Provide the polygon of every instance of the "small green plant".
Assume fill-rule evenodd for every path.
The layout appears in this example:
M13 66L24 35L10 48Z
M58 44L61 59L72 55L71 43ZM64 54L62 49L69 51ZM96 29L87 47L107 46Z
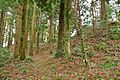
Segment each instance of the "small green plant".
M57 67L56 64L52 64L51 67L52 71L54 72Z
M62 76L61 75L57 75L55 80L64 80Z
M99 75L95 75L94 78L96 80L106 80L104 79L100 76Z
M109 36L108 37L113 40L120 40L120 27L116 26L117 27L112 27L109 31Z
M10 59L10 52L6 49L0 48L0 67L4 66L7 62L8 59Z
M99 65L100 67L105 68L111 68L118 65L117 64L117 63L111 60L108 60L104 63Z
M57 58L62 56L64 54L60 51L58 50L54 53L54 57Z
M49 78L44 76L43 78L42 76L42 80L49 80Z
M27 63L33 62L33 60L29 57L25 59L24 62Z
M106 43L102 42L96 45L97 50L106 50L108 46Z
M87 54L88 57L90 58L94 56L96 54L95 51L89 51Z

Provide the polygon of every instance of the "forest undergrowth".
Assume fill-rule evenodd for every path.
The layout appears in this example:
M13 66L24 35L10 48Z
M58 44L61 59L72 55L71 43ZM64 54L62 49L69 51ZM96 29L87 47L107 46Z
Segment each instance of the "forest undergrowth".
M40 48L38 54L34 55L33 57L27 58L23 61L19 61L19 59L13 60L11 59L7 61L7 64L3 65L5 66L0 67L0 80L120 80L120 40L117 40L115 37L108 35L113 33L108 33L111 31L104 29L106 30L95 30L97 31L93 34L88 30L87 29L85 33L84 31L85 36L83 37L85 37L84 44L85 42L84 48L85 46L85 52L87 55L87 57L88 65L85 64L81 53L80 41L78 37L74 37L71 41L71 56L67 58L62 57L58 58L55 58L54 56L56 48L56 44L53 45L49 44L40 44ZM116 39L114 41L113 37L114 38Z

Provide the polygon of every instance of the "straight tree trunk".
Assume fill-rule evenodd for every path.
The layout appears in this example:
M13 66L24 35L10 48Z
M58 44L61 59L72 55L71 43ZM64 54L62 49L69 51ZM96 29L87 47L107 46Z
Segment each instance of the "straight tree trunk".
M42 27L41 32L41 43L44 43L44 26L40 26Z
M86 67L88 65L87 61L86 54L84 50L84 43L83 36L82 25L82 21L80 11L81 11L80 6L80 2L81 1L77 0L78 1L77 4L78 10L79 22L78 27L79 25L80 32L80 36L81 46L80 44L81 48L81 51L83 55L83 57L85 61Z
M58 42L57 49L60 53L61 56L64 55L64 39L65 35L64 37L65 32L64 21L64 15L65 3L64 2L66 1L62 0L61 0L60 4L60 8L59 21L59 25L58 38Z
M106 14L105 1L106 0L100 0L101 4L101 11L100 16L101 14L101 19L103 22L106 21L107 18L106 17L107 15Z
M4 11L2 9L0 17L0 47L4 46L3 45L2 43L3 41L3 31L4 19Z
M95 19L94 11L95 13L95 6L94 8L95 5L93 0L92 1L91 5L92 13L92 30L94 33L95 22L94 18Z
M22 19L21 15L22 17L22 9L20 5L17 7L16 8L16 25L15 38L15 45L14 54L14 58L17 58L19 56L20 52L20 37L21 37L19 32L21 32Z
M13 36L13 17L11 15L8 22L9 29L8 38L8 50L12 44Z
M67 0L66 7L66 36L65 40L66 46L65 45L66 50L65 48L65 53L67 53L69 57L70 55L70 40L71 36L70 29L70 18L71 4L71 0Z
M37 5L35 1L34 2L34 6L32 19L32 26L31 35L30 46L30 50L29 55L33 56L34 52L35 44L35 22L36 10L36 5Z
M37 43L36 47L37 45L37 49L36 53L40 52L39 51L39 47L40 37L40 33L41 21L41 8L40 8L39 21L38 20L39 30L37 32Z
M29 0L24 0L23 3L22 17L22 22L21 33L20 46L20 60L24 60L26 57L25 51L26 49L26 45L27 44L26 40L27 42L26 37L26 33L27 21L28 17L27 19L28 13L28 8Z
M52 9L50 16L50 21L49 34L49 43L52 43L53 41L53 25L54 13L54 7L53 0L52 1L51 5Z

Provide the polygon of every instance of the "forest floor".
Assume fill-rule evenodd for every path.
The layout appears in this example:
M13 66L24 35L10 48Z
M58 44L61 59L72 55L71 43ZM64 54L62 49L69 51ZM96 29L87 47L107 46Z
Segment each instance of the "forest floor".
M104 37L106 32L105 30L100 30L96 32L98 33L92 34L91 32L87 31L85 37L86 37L84 41L85 45L85 51L88 56L87 55L87 60L88 64L86 65L83 58L81 57L82 55L80 52L80 42L78 37L74 37L71 41L71 53L72 53L71 57L67 58L54 58L55 48L56 50L56 44L52 45L53 44L40 44L40 48L38 54L37 54L30 58L32 59L29 58L24 61L14 60L12 60L7 64L3 67L0 68L0 80L120 80L120 41L118 40L112 40L106 37Z

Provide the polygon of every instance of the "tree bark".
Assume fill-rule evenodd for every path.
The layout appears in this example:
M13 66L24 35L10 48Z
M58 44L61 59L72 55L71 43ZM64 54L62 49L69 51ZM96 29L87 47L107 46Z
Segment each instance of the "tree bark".
M53 0L52 0L51 5L52 9L50 15L50 21L49 34L49 43L52 43L53 41L53 33L54 27L53 23L54 15L54 7Z
M70 16L71 12L70 14L71 8L71 0L67 0L66 7L66 29L65 33L66 31L66 36L65 40L66 46L65 45L66 50L65 48L65 53L69 54L67 55L70 56L70 40L71 36L70 29Z
M17 58L19 56L20 52L20 37L21 37L19 32L21 32L22 19L21 15L22 17L22 9L20 5L17 7L16 8L16 25L15 38L15 45L14 54L14 58Z
M21 33L20 46L20 60L24 60L26 58L26 54L25 53L27 41L26 38L26 33L27 21L28 17L27 19L28 13L28 8L29 0L24 0L23 3L22 17L22 22Z
M64 0L61 0L60 4L60 8L59 21L59 25L58 38L58 44L57 49L60 53L61 57L64 53L64 39L65 35L64 37L65 32L64 21L64 9L65 7Z
M30 45L30 50L29 55L33 56L34 52L35 44L35 23L36 11L36 7L37 5L35 1L34 2L34 7L33 11L32 24L31 36Z
M100 0L101 4L101 11L100 16L101 14L101 19L102 21L106 21L107 17L106 18L107 15L106 14L105 1L106 0Z
M92 30L94 33L95 21L95 19L94 21L95 17L94 13L95 11L95 5L93 0L92 1L91 5L92 15Z
M4 46L3 45L2 40L3 42L3 28L4 22L3 24L4 20L4 11L2 9L0 17L0 47Z

